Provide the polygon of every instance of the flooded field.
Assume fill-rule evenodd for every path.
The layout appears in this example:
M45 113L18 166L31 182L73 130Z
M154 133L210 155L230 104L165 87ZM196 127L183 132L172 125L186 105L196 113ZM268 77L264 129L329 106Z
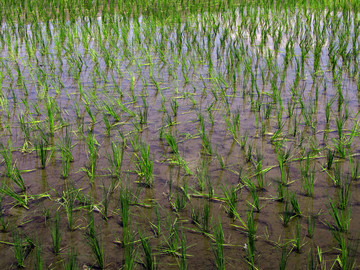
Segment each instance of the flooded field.
M229 0L225 1L160 0L128 1L33 0L27 1L0 0L0 178L0 269L9 269L330 269L359 269L360 195L360 128L359 124L360 88L360 3L354 0L262 1Z

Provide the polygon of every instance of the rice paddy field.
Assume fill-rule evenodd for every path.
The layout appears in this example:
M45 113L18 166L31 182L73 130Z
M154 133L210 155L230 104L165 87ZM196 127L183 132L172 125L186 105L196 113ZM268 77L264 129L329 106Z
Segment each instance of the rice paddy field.
M356 0L225 0L116 0L0 0L0 269L9 269L359 269L360 197L360 131L359 118L360 96L360 2Z

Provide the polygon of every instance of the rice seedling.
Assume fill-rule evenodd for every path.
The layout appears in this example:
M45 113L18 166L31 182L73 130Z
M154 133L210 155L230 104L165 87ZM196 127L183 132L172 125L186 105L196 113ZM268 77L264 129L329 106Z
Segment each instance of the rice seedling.
M177 113L179 105L176 99L174 98L173 98L170 103L171 109L173 113L173 116L176 117L178 112Z
M249 204L259 212L260 212L261 207L260 206L259 200L259 196L255 185L250 181L248 181L247 185L249 189L250 194L253 200L253 203L248 202Z
M284 185L280 182L278 182L277 186L277 190L278 194L276 198L276 200L280 201L281 203L284 199L286 194L285 195Z
M285 200L284 209L282 215L281 217L280 215L280 217L282 221L284 226L286 227L291 219L293 218L293 213L294 212L290 211L289 207L289 203L286 201Z
M73 162L72 147L72 138L69 134L67 130L65 135L59 143L58 146L61 152L62 170L62 177L66 179L69 175L69 171L70 163Z
M113 175L119 179L120 179L122 171L123 156L124 156L125 147L124 143L121 147L120 145L115 143L116 142L112 142L111 145L112 153L110 154L108 158L111 165L111 171L112 175Z
M55 128L55 118L58 110L57 107L56 101L52 98L48 98L46 105L47 114L48 118L48 128L51 136L54 136Z
M104 261L103 247L102 246L101 240L99 240L97 235L95 234L88 234L87 237L87 242L91 249L96 259L98 266L100 269L104 269L105 266Z
M341 168L338 162L335 166L335 168L333 170L333 177L330 177L332 180L335 187L339 187L340 186L342 181Z
M290 156L290 149L286 150L282 150L278 145L276 148L276 154L279 165L281 180L282 184L285 185L288 183L288 175L286 169L286 163Z
M71 186L72 187L68 188L65 192L64 190L62 198L63 202L62 203L65 209L66 214L68 222L68 227L71 232L74 228L74 224L73 213L75 209L74 206L76 200L80 191Z
M339 210L333 201L329 198L330 207L329 208L329 213L330 215L333 219L335 223L336 228L340 231L347 232L349 228L351 217L351 209L341 210ZM326 222L331 229L333 226L327 220Z
M13 170L12 159L12 149L11 142L9 139L8 144L7 148L4 144L1 143L0 145L1 149L0 153L4 160L5 164L5 175L9 177L11 176L12 168Z
M171 218L167 218L166 223L167 227L168 235L163 237L165 245L161 250L165 253L169 254L173 256L180 256L179 250L181 249L181 240L179 236L177 223L177 219L176 218L173 222Z
M155 224L151 222L150 221L151 228L152 226L152 230L157 238L158 237L161 235L161 223L159 211L158 206L156 203L155 208L156 222Z
M179 191L175 193L175 203L171 203L173 207L174 210L178 213L182 211L186 208L187 200L187 199L186 195L182 192L179 192Z
M145 269L150 270L156 269L155 257L154 256L152 253L151 246L148 238L144 237L143 234L138 231L138 233L140 237L141 243L145 256L145 261L143 264L145 268Z
M35 266L34 264L35 269L40 270L44 269L43 268L43 252L42 248L37 240L35 251Z
M93 134L89 133L87 137L88 154L89 162L89 166L81 169L86 172L92 184L94 182L96 166L98 155L98 149L99 145Z
M213 152L211 145L211 141L208 134L206 134L205 130L205 126L203 117L200 113L199 115L200 127L200 137L202 141L202 146L205 154L212 156Z
M352 180L356 180L358 177L360 169L360 163L356 160L355 162L352 156L350 154L349 156L349 165L351 174L351 178Z
M332 166L334 159L334 153L335 155L334 151L328 150L327 153L326 158L327 156L327 170L330 170Z
M295 237L293 241L294 242L293 244L297 252L300 253L302 245L301 242L301 236L300 227L300 223L298 220L295 227Z
M12 233L12 238L14 243L13 248L14 253L17 263L18 267L23 268L21 267L25 267L25 261L27 253L26 250L26 246L24 243L24 237L16 230L15 229Z
M211 219L210 212L210 207L209 203L204 203L204 204L201 214L199 209L192 209L192 215L191 213L192 218L192 222L198 226L201 231L202 232L206 234L207 233L210 231L210 223Z
M357 256L357 251L359 243L359 240L354 240L352 244L344 243L344 244L341 249L341 256L338 255L335 261L341 268L342 269L354 269L355 267L356 260Z
M79 269L77 263L77 253L75 249L73 248L72 247L70 253L68 253L68 257L67 261L63 264L63 268L67 270L74 270Z
M19 187L22 192L26 191L26 186L19 170L16 164L15 163L12 171L11 178L15 184Z
M50 230L51 234L53 248L53 252L57 255L60 251L62 236L62 234L60 230L60 213L57 211L55 214L55 219Z
M93 207L90 207L88 213L88 218L89 222L88 223L88 231L85 236L87 243L88 244L96 259L97 264L100 269L104 269L105 265L104 255L102 243L98 236L96 235L94 219L94 214L92 208Z
M142 143L140 146L139 153L133 153L135 154L136 162L136 172L143 181L143 185L144 184L148 187L152 187L154 178L153 171L153 163L150 157L150 145L146 145Z
M244 135L244 137L243 135L240 141L240 145L242 149L246 149L245 148L248 138L248 132L246 131Z
M224 186L223 184L222 189L223 193L225 197L226 198L224 198L227 205L227 209L226 210L230 218L235 218L236 209L237 203L237 192L236 187L232 187Z
M308 254L307 259L306 269L309 270L313 269L317 269L318 264L316 258L314 258L314 253L310 247ZM322 269L321 267L320 269Z
M214 194L214 190L210 177L207 177L206 179L207 193L208 199L211 200L213 198Z
M187 249L186 238L185 233L184 235L183 230L181 227L181 255L180 268L183 270L184 270L188 269L187 256L187 252L186 254Z
M250 162L252 159L252 145L250 144L248 144L248 147L246 152L246 156L245 158L246 162Z
M214 233L215 243L213 247L213 252L215 257L215 261L217 269L225 269L225 265L224 246L224 234L222 226L220 219L218 223L219 224L214 225L213 228Z
M282 248L281 257L279 268L281 270L285 270L286 268L288 257L289 255L287 251L287 246L285 243Z
M223 170L225 169L225 165L224 158L221 156L220 155L217 151L215 154L215 155L219 163L221 169Z
M1 193L10 197L14 199L16 203L16 205L19 205L27 209L28 209L28 198L26 194L20 195L17 193L15 191L5 184L3 184L0 188L0 193Z
M263 170L263 158L259 150L257 148L256 155L256 160L255 162L254 160L256 173L257 187L260 189L264 189L266 184L266 180L264 171Z
M103 117L103 121L105 125L107 137L108 136L110 137L111 134L112 124L111 124L109 119L107 115L104 112Z
M338 207L343 210L347 208L348 205L351 198L351 193L350 189L351 183L349 179L342 181L341 185L340 186L339 202L339 206Z
M209 180L208 163L204 160L202 160L201 165L201 169L199 168L197 168L197 171L196 176L199 190L201 191L205 190L205 187Z
M127 228L129 223L130 215L130 202L131 204L130 198L131 192L129 188L127 187L120 190L120 198L119 196L120 204L120 209L121 213L122 223L123 228Z
M35 143L35 148L40 160L40 165L42 169L44 169L48 160L48 142L42 138L39 138Z
M124 246L125 252L124 257L124 268L127 269L132 269L135 267L135 263L137 259L137 252L135 246L134 236L133 235L129 229L125 229L124 232Z
M252 209L248 211L247 212L247 240L248 244L247 246L248 254L247 258L251 269L255 269L255 237L257 228L256 228Z
M308 153L305 162L305 164L301 166L302 181L302 185L305 195L311 197L313 196L314 189L315 175L315 168L314 166L311 172L310 169L310 153Z
M309 238L313 238L315 230L316 224L316 220L314 216L312 215L310 215L307 220L307 228L308 234L307 234Z
M300 216L302 215L300 210L300 206L296 196L295 192L290 192L289 196L290 202L293 208L293 212L297 215Z
M178 161L179 153L178 147L175 137L170 133L165 133L164 136L165 139L169 146L170 146L172 153L176 158Z

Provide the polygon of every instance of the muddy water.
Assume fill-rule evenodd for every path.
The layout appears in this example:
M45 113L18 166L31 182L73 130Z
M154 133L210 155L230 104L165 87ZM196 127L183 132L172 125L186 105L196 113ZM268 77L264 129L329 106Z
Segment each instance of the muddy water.
M291 59L284 77L276 76L266 57L268 52L273 53L272 63L280 72L283 68L286 42L281 42L278 55L274 54L274 40L270 38L261 54L257 54L261 33L259 28L255 41L251 43L249 29L243 25L239 14L235 13L236 21L232 24L232 14L224 12L217 20L220 24L219 32L213 32L212 26L205 21L209 14L186 18L183 24L159 27L151 19L143 17L136 22L130 20L127 38L118 38L114 29L125 35L126 30L121 23L110 28L99 18L95 21L78 20L76 24L63 26L68 34L57 55L56 41L61 27L54 23L51 29L53 39L48 39L47 54L36 44L33 58L29 58L24 41L20 42L17 54L13 54L7 44L2 47L2 81L1 142L7 147L10 139L12 147L12 162L21 170L29 198L27 209L18 205L7 195L2 196L3 219L9 223L0 234L1 269L17 268L12 245L12 231L17 230L40 243L44 267L52 269L62 269L72 247L76 249L78 267L96 267L96 261L86 240L88 222L86 202L77 198L74 213L74 231L69 231L62 196L69 185L73 185L84 196L93 200L96 231L102 242L107 270L123 268L125 254L122 239L123 230L120 209L119 195L124 186L130 185L133 196L130 208L131 226L136 242L136 268L143 269L144 253L140 244L138 230L148 237L159 269L179 269L181 257L168 252L169 224L175 223L179 234L182 232L186 239L188 268L216 269L211 234L202 233L192 220L192 210L202 212L205 204L210 206L210 233L220 219L224 232L224 252L227 269L243 269L249 267L247 234L238 220L228 217L222 186L237 186L237 212L244 221L253 201L244 179L249 179L256 184L255 165L257 151L262 155L265 183L264 188L257 191L260 199L260 211L253 209L256 229L255 246L255 265L260 269L273 269L279 266L283 247L286 243L289 269L304 269L311 252L321 249L328 269L340 253L327 223L334 224L329 212L329 198L338 203L340 190L333 182L335 168L325 171L327 149L335 149L334 143L338 136L336 117L349 114L344 124L344 136L348 138L351 131L357 124L359 103L356 81L350 71L343 70L341 84L344 102L338 113L338 84L328 69L327 46L323 47L321 62L322 72L312 76L313 54L309 54L304 65L304 73L296 87L297 93L292 92L300 49L295 39L295 55ZM282 220L285 203L278 200L277 186L281 176L275 147L290 151L289 161L285 165L287 183L283 188L296 194L303 215L293 217L285 227ZM138 183L143 181L135 172L137 152L130 143L137 140L149 144L150 156L154 166L154 185L150 188ZM351 197L348 208L351 213L350 231L343 236L349 242L355 242L358 236L360 216L359 183L357 178L351 181ZM310 152L310 168L315 171L314 197L305 196L302 186L300 159L305 157ZM66 135L66 129L72 140L72 152L74 160L70 163L69 177L63 180L61 154L57 143ZM125 145L121 176L119 180L112 176L108 156L111 152L111 141ZM94 135L99 145L93 185L83 169L90 164L86 139L89 133ZM173 153L161 134L171 132L178 143L179 153L192 173L186 173L185 169L170 163ZM60 212L62 237L60 254L54 255L50 231L56 210ZM36 141L43 134L49 141L46 168L41 169L39 156L34 147ZM49 134L46 103L49 96L57 103L54 137ZM103 209L104 199L103 186L108 187L115 182L115 188L109 199L108 220L96 209ZM350 176L349 158L342 159L336 151L334 163L339 165L342 180ZM359 143L357 129L351 147L345 151L352 155L355 165L359 160ZM236 141L229 131L225 119L232 119L237 112L239 116ZM212 154L206 152L201 137L201 116L203 117L205 133L211 143ZM177 196L181 196L187 190L186 207L177 213L173 208ZM91 35L86 37L90 47L87 51L80 33L74 40L70 38L85 29L83 24L89 25ZM29 249L24 265L31 270L35 263L35 249ZM305 110L314 110L309 116L313 123L306 124L298 97L303 98ZM308 237L307 219L315 215L315 236ZM20 194L19 190L5 174L5 163L1 163L2 180ZM301 250L297 251L294 245L295 231L298 223L300 227ZM156 207L162 231L158 238L150 224L156 224ZM113 126L108 137L103 119L103 112L108 116ZM119 118L117 123L105 110L104 105L113 107ZM330 122L326 123L325 106L331 99ZM146 109L144 100L147 104L147 122L140 125L140 116ZM27 139L19 115L23 115L30 135ZM134 113L135 117L121 109L116 102L120 102ZM272 93L276 85L283 109ZM176 116L170 106L175 100L178 104ZM210 183L199 184L201 172ZM13 45L15 39L10 29L5 26L0 30L9 31ZM288 117L288 106L294 106L293 116ZM76 68L76 56L81 58L82 66ZM86 104L95 118L94 124L86 108ZM232 53L237 50L241 57L237 61ZM265 117L265 108L271 106L269 117ZM274 138L280 124L282 128L279 137ZM107 52L114 63L107 65ZM241 141L247 136L245 147L241 147ZM253 71L253 83L247 67ZM213 190L213 198L208 198L209 190ZM216 153L225 164L222 168ZM17 64L21 71L21 76L16 72ZM289 32L283 40L291 39Z

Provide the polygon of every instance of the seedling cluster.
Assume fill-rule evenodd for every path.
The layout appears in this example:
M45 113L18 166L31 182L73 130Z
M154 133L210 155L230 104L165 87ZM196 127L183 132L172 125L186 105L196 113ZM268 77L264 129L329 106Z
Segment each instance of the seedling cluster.
M360 182L360 130L358 109L360 104L360 2L356 0L227 0L223 1L167 0L93 0L32 0L26 1L0 0L0 241L1 269L25 268L30 269L262 269L336 269L359 269Z

